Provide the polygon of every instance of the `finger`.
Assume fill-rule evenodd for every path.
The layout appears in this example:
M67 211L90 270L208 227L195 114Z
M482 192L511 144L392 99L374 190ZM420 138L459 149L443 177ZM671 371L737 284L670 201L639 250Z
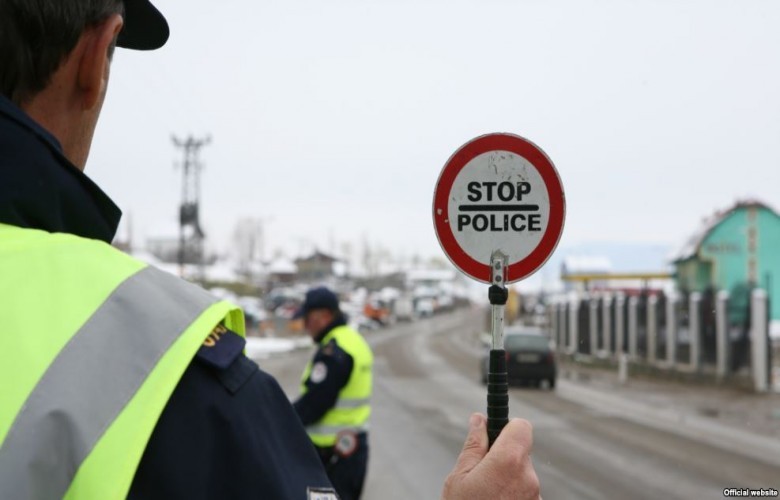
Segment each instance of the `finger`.
M532 425L528 420L517 418L512 418L502 430L492 447L494 448L498 447L497 451L510 448L516 450L520 450L524 456L530 455L533 445L533 430Z
M499 477L514 477L522 479L516 486L518 490L508 497L525 498L541 498L540 483L530 458L533 444L533 429L531 423L526 420L516 418L509 421L499 435L482 463L486 466L494 469Z
M516 475L518 471L525 471L531 465L529 456L531 452L533 441L531 424L525 419L513 418L507 424L496 439L484 460L486 466L499 472L499 475L508 474Z
M478 412L471 415L469 422L469 432L466 438L464 445L453 470L453 474L465 474L471 471L484 457L488 449L488 438L486 428L486 417Z

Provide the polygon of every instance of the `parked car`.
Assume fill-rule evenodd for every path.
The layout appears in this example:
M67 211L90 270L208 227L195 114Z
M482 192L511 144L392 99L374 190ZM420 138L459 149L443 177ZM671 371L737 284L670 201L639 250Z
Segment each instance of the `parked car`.
M557 365L552 342L542 329L522 326L511 326L505 328L504 337L504 346L506 353L508 380L510 385L517 384L530 384L538 387L542 381L547 381L549 388L554 390L557 374ZM480 366L482 383L487 384L489 352L489 347L482 359Z

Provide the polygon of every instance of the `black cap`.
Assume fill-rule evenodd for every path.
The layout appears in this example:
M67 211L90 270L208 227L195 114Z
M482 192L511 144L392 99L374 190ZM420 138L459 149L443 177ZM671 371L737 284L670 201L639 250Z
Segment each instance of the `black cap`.
M123 27L118 36L117 46L125 48L140 50L152 50L162 47L166 42L169 36L169 28L165 17L147 0L124 0L125 11Z
M339 311L339 300L335 293L325 287L318 287L310 290L306 293L304 303L293 316L294 319L298 319L303 317L310 311L318 309L325 309L333 311Z

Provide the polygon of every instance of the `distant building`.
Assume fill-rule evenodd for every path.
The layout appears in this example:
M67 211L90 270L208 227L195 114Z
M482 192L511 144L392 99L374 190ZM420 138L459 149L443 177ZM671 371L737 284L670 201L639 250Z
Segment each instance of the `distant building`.
M295 264L297 268L298 280L306 282L317 282L329 279L335 275L334 264L339 263L339 259L316 250L311 256L303 258L296 259Z
M267 271L269 284L273 285L278 284L289 284L294 282L295 280L297 269L295 264L290 260L283 258L278 258L267 265Z
M767 205L756 200L740 201L727 210L719 211L706 219L671 260L675 268L675 278L678 289L685 291L700 291L727 290L734 300L746 301L746 291L754 287L766 289L770 299L772 319L780 319L780 215Z

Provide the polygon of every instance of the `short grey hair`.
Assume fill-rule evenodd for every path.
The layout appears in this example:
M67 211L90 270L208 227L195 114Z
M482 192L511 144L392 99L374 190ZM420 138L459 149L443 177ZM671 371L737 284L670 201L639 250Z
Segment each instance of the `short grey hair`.
M67 55L72 51L84 30L101 22L114 13L124 15L124 4L122 0L0 0L0 92L19 106L47 87L52 76Z

